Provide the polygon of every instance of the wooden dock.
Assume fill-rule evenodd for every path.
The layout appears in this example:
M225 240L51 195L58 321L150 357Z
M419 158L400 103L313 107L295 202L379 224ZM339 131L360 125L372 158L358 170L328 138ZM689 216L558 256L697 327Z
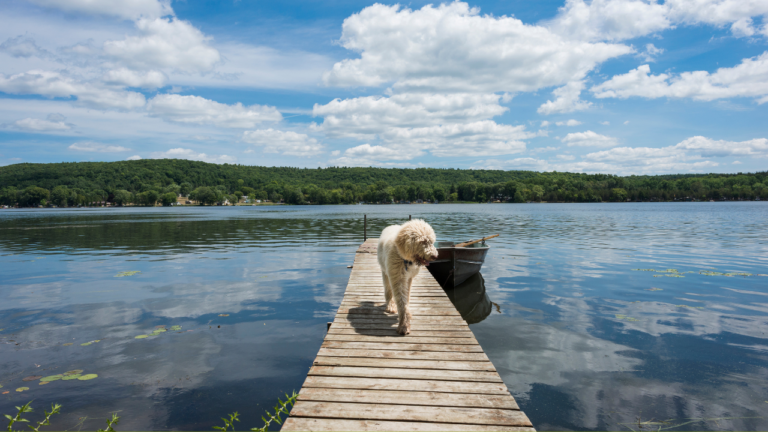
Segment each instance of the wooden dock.
M283 426L282 431L486 431L535 431L526 415L520 409L469 328L442 289L424 267L413 283L410 301L413 319L411 333L405 337L396 333L397 315L385 313L383 285L376 253L376 238L367 241L358 249L345 295L289 417Z

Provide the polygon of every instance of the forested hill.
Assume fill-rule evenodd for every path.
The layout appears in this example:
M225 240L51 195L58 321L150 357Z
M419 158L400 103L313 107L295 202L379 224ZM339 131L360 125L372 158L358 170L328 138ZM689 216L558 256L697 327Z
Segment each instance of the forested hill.
M102 200L149 204L162 199L162 195L199 193L207 196L203 201L212 202L238 194L291 203L319 203L386 202L418 199L448 201L542 201L589 202L602 201L700 199L768 199L768 172L749 174L732 174L633 176L624 177L602 174L585 174L554 172L442 169L429 168L409 169L362 168L340 168L306 169L286 167L265 167L210 163L173 159L42 164L19 164L0 167L0 199L3 204L36 205L44 200L61 205L84 204Z

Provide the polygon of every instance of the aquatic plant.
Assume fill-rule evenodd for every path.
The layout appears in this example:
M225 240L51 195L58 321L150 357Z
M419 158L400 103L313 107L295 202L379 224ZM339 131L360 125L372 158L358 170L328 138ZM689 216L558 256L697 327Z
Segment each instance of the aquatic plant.
M290 409L295 403L295 402L298 395L294 390L291 396L285 394L286 400L284 403L279 397L274 409L274 415L267 411L268 419L263 416L264 426L260 428L251 428L250 431L268 432L272 422L282 425L281 415L283 414L290 415ZM239 420L237 411L234 413L229 415L229 420L222 418L224 422L224 426L214 426L214 429L225 431L229 430L230 427L233 432L234 430L234 422Z
M121 277L132 276L138 273L141 273L141 271L122 271L124 272L120 272L113 277Z
M96 432L116 432L114 428L112 427L115 425L119 422L120 417L115 414L117 413L112 413L112 417L113 418L106 420L107 425L107 429L98 429L98 431Z
M724 276L728 277L739 276L747 277L749 276L753 276L753 274L740 272L726 273L717 272L706 270L703 270L699 271L699 275L700 274L708 276Z
M33 402L31 401L20 407L16 406L17 412L16 416L4 415L9 421L7 428L7 432L14 432L13 426L15 422L20 422L26 423L30 421L22 417L22 415L34 411L29 405ZM53 403L51 413L44 410L45 418L37 423L36 427L28 426L28 427L35 432L39 432L40 427L46 425L50 425L50 419L52 415L60 413L61 406Z
M615 314L615 317L618 319L632 322L636 321L640 321L638 319L628 316L621 314Z

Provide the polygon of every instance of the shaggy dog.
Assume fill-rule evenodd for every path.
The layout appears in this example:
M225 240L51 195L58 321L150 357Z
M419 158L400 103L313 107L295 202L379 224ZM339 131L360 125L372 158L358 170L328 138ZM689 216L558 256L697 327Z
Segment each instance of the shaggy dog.
M384 229L380 237L377 250L379 263L381 267L385 291L386 313L398 313L398 333L403 335L410 334L411 314L409 308L409 299L412 280L419 272L422 265L427 266L429 261L437 259L438 252L434 246L436 238L435 234L431 226L423 220L415 219L401 225L393 225Z

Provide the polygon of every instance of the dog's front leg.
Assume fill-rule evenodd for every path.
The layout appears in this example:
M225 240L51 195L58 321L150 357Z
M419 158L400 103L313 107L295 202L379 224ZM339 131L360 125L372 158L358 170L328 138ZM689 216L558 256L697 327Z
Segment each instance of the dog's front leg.
M387 313L397 313L397 308L393 293L394 290L392 284L389 277L385 274L382 274L383 278L385 294L385 304Z
M406 335L410 333L411 321L411 314L409 306L410 288L411 283L410 279L406 277L405 279L401 279L398 289L396 291L396 298L398 313L398 333L402 335Z

